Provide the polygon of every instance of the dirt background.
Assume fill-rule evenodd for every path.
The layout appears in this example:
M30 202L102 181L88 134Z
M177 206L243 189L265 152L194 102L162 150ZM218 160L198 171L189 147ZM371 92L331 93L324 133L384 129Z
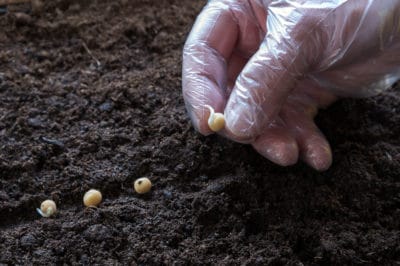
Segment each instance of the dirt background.
M155 265L285 265L400 265L400 89L393 88L383 95L368 99L340 101L317 116L318 123L332 144L334 159L332 169L320 174L301 163L289 168L278 167L259 156L251 147L233 143L216 136L202 137L193 130L186 114L181 94L181 50L192 23L205 1L152 0L78 1L54 0L49 2L39 14L24 15L30 6L22 5L11 7L8 14L0 17L0 265L54 264ZM104 200L98 209L84 209L81 197L90 187L103 191ZM56 217L50 219L40 218L35 209L48 197L57 201L59 211ZM148 177L155 183L150 195L140 196L133 191L132 182L143 175Z

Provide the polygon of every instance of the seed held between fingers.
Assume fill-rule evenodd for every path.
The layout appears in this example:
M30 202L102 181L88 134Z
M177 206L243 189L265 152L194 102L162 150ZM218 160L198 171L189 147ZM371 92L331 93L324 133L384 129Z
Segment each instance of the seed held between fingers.
M52 200L46 200L41 203L40 209L38 208L37 207L37 212L43 217L49 217L55 214L57 210L55 202Z
M95 189L90 189L90 190L86 192L83 198L83 202L86 207L96 207L100 204L102 200L102 196L101 192Z
M212 107L208 105L205 106L210 110L210 115L208 119L208 125L211 130L215 132L219 131L224 128L225 124L224 114L220 113L216 113Z
M140 194L144 194L150 191L152 185L151 181L147 178L145 177L144 177L137 179L134 183L134 188L136 192Z

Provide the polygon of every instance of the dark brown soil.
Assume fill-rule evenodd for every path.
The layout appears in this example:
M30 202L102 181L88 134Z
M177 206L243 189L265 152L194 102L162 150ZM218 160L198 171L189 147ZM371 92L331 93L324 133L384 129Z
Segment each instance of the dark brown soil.
M333 146L334 162L330 170L320 174L301 163L289 168L278 167L264 159L248 146L233 143L216 136L202 137L193 130L186 114L181 94L181 50L194 18L206 1L153 0L77 1L53 0L38 14L24 15L18 11L27 11L29 6L13 6L7 15L0 17L0 264L73 264L204 265L302 265L332 264L337 265L400 265L400 91L394 88L381 96L359 100L342 100L319 114L317 121ZM92 187L103 191L104 200L99 208L84 209L82 202L83 193ZM35 210L47 197L57 201L59 211L55 218L41 218ZM145 175L153 181L154 187L149 195L140 196L133 191L132 181Z

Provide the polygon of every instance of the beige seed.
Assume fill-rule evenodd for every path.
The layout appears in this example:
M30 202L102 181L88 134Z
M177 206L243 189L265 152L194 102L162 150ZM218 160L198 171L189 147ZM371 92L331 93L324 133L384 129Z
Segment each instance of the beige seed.
M134 188L136 192L140 194L144 194L149 192L152 186L152 185L151 181L147 178L145 177L144 177L137 179L134 183Z
M38 208L37 207L37 212L43 217L49 217L55 214L57 210L55 202L52 200L46 200L41 203L40 209Z
M211 106L207 105L206 106L210 111L210 115L208 119L208 125L211 130L215 132L219 131L224 128L225 124L224 114L220 113L215 113L213 108Z
M98 206L101 202L102 200L102 196L101 192L95 189L91 189L85 193L83 198L83 202L86 207L94 207Z

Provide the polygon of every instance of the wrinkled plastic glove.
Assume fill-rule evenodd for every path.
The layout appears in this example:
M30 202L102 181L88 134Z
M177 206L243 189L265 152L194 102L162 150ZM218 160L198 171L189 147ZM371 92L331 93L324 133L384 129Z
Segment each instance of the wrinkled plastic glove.
M339 97L346 96L356 97L373 95L389 87L400 78L400 0L394 0L253 0L243 1L226 0L209 2L198 17L184 47L182 81L185 104L195 128L205 136L212 133L207 124L209 114L208 105L225 114L226 125L220 134L235 141L252 144L259 153L277 164L288 165L296 163L299 156L316 170L325 170L330 166L332 158L331 150L328 142L313 121L318 109L326 107Z

